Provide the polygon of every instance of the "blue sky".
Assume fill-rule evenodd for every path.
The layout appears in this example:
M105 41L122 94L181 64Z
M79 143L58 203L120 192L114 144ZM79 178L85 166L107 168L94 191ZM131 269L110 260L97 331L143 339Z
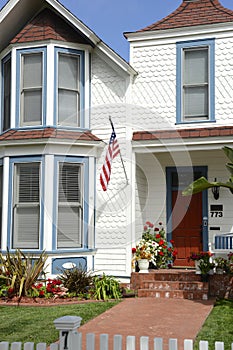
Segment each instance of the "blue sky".
M138 30L159 20L166 16L177 8L182 2L182 0L99 0L59 0L63 5L77 17L81 20L101 38L108 45L125 59L128 60L128 56L129 46L127 41L122 34L125 32L129 32ZM226 7L233 10L233 0L220 0L221 4ZM0 0L0 9L4 6L7 1L5 0Z

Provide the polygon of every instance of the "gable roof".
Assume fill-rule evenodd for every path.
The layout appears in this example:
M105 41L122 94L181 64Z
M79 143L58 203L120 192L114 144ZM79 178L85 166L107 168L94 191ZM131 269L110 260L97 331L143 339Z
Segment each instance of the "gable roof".
M30 21L10 42L11 44L20 43L48 40L55 40L85 44L92 45L91 41L86 38L81 32L76 30L72 27L63 19L50 9L49 8L45 8Z
M174 11L170 14L164 18L146 27L135 32L136 33L161 30L173 29L192 26L205 25L224 23L233 22L233 11L224 7L220 4L219 0L183 0L180 6ZM125 33L126 36L131 33Z
M79 19L75 16L58 1L56 0L9 0L0 12L0 52L9 45L9 44L17 35L26 25L45 8L48 8L54 12L64 20L65 20L70 27L73 27L73 32L76 32L79 38L82 37L84 41L94 47L97 53L102 55L103 59L104 59L116 67L122 72L132 75L136 75L137 73L128 63L105 43L87 26ZM24 40L26 34L24 31Z

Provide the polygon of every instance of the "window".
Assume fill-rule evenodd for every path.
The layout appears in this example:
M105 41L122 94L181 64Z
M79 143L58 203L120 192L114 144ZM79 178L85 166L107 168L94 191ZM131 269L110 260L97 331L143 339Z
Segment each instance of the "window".
M41 48L40 49L28 50L21 50L17 51L17 74L19 74L19 77L17 77L17 86L18 94L17 107L18 119L17 126L28 126L41 125L44 123L45 107L45 86L46 66L45 62L46 62L45 56L46 50Z
M186 43L181 43L177 44L177 122L185 122L214 121L214 40L204 40L202 41L198 41Z
M2 200L3 184L3 167L4 166L0 165L0 249L2 248L1 244L2 230Z
M26 248L38 249L39 247L40 214L40 169L41 165L40 162L32 162L28 163L14 163L14 176L13 199L13 233L12 246L14 249L19 248L28 249Z
M57 230L57 249L66 248L74 248L81 247L82 243L82 228L83 216L82 193L82 165L75 163L66 163L59 162L59 169L58 192L58 207Z
M8 56L3 60L3 109L2 114L3 118L2 129L4 131L10 128L10 123L11 103L11 58L12 57Z
M56 48L56 58L57 60L55 65L56 73L56 93L55 97L56 105L56 117L58 125L69 126L82 126L81 115L83 107L83 76L84 72L83 65L83 52L72 50L63 50Z

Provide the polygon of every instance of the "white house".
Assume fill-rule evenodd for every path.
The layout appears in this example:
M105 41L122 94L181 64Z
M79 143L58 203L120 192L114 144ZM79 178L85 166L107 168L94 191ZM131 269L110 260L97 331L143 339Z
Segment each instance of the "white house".
M45 249L49 257L48 274L55 275L63 268L73 264L100 273L104 272L127 280L131 275L131 249L140 236L145 221L163 222L169 239L173 238L178 251L177 266L186 266L188 253L195 248L207 250L215 232L230 232L232 225L231 201L233 196L228 190L220 190L219 199L215 200L211 191L190 197L181 197L181 190L194 179L204 175L210 179L226 180L229 176L225 168L226 159L221 149L224 145L232 146L233 140L233 119L231 112L233 105L233 69L233 11L223 8L217 0L183 0L178 9L164 19L134 33L124 33L130 44L130 64L121 58L87 27L56 0L10 0L0 12L1 106L0 150L1 210L1 233L0 248L3 253L8 249L12 252L19 248L23 251L37 256ZM111 132L110 115L114 124L121 152L113 161L111 178L106 192L102 190L99 178Z

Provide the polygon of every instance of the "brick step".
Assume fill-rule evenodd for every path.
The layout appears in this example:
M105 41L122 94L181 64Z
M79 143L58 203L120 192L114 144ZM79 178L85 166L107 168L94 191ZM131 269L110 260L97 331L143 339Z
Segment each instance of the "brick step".
M166 298L182 299L199 300L208 300L208 293L209 292L196 290L197 291L177 290L163 290L143 289L139 289L138 292L138 297L141 298L145 297Z
M158 290L162 290L169 291L175 290L196 291L203 291L207 293L208 293L208 283L205 283L197 281L188 282L186 281L142 281L140 285L140 289Z
M132 273L131 276L131 283L137 285L141 285L142 282L147 281L171 281L190 282L201 281L201 276L192 271L188 271L185 273L177 271L173 272L175 271L170 272L166 270L157 270L147 273Z

